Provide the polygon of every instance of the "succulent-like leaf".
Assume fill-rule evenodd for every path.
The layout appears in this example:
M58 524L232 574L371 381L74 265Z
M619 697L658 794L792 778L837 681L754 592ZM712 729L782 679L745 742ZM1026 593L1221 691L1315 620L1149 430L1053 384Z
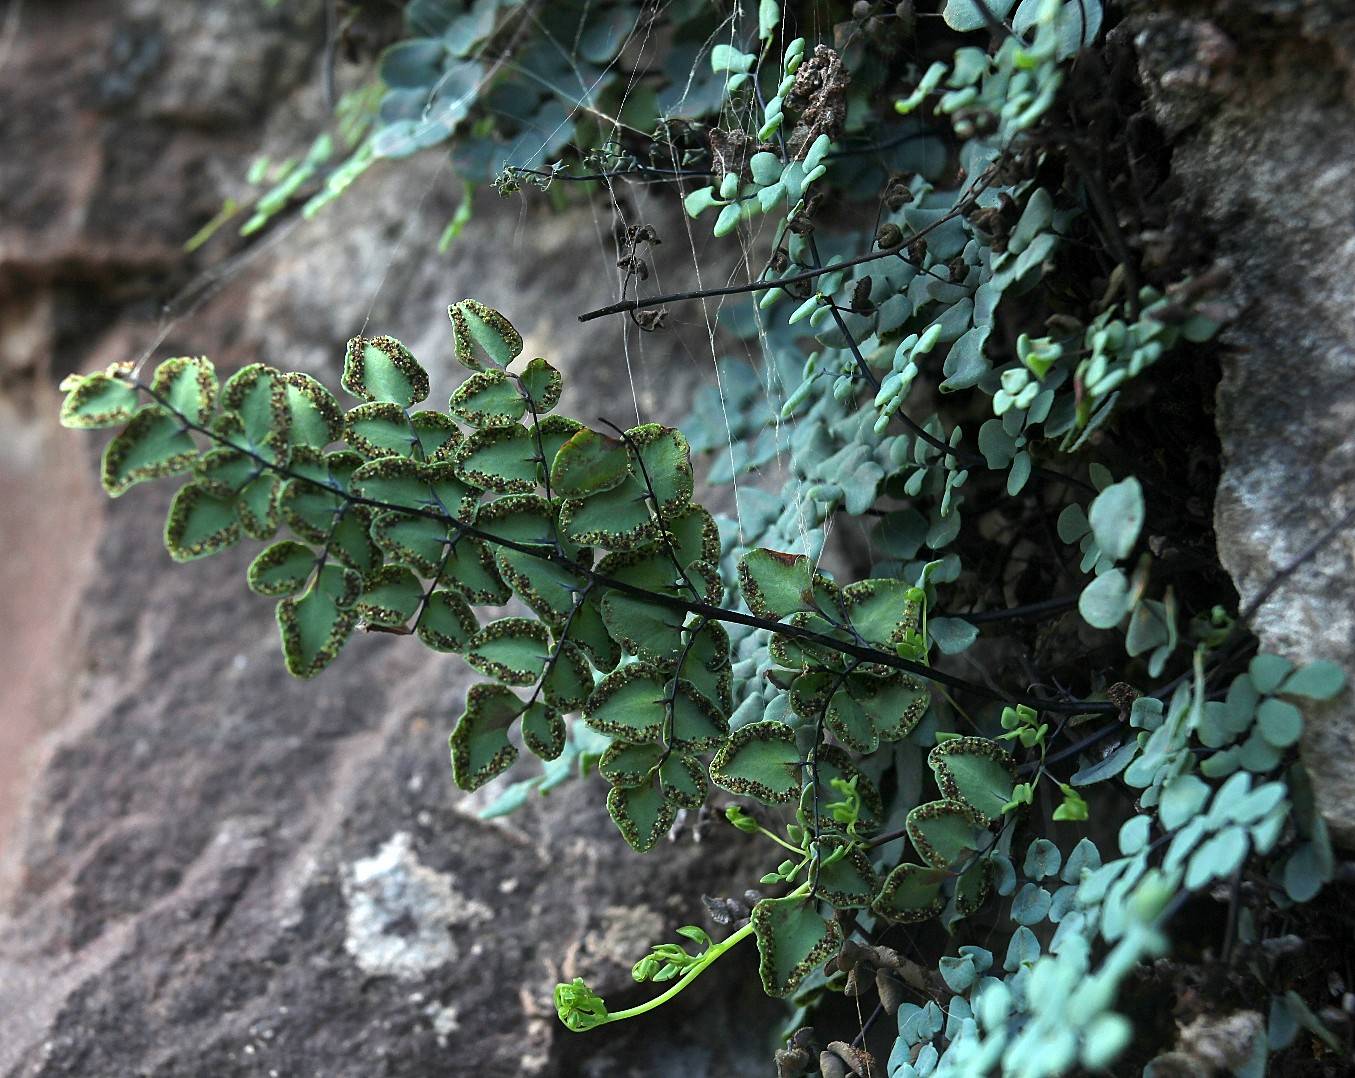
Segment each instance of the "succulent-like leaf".
M406 408L426 399L429 393L429 376L409 350L396 339L385 335L369 338L358 336L348 341L341 384L351 395L367 401L385 401Z
M501 685L481 683L472 686L467 694L465 707L449 740L454 781L462 790L474 791L510 767L517 757L518 751L508 740L508 730L522 710L522 702L510 691Z
M751 920L760 955L759 971L763 986L768 995L779 998L790 995L813 969L837 951L841 944L841 930L834 919L826 920L816 912L813 902L802 896L788 896L780 899L763 899L753 907Z
M1113 559L1120 560L1128 556L1137 540L1145 519L1145 508L1142 488L1138 480L1132 476L1102 490L1092 502L1088 516L1091 529L1100 548Z

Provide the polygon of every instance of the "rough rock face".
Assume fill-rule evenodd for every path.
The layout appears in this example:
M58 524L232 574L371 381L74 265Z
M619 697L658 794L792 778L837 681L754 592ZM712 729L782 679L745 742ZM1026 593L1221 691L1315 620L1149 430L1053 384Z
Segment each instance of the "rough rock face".
M1220 255L1232 264L1231 300L1239 315L1223 334L1223 377L1217 393L1217 422L1225 460L1214 512L1220 559L1235 582L1244 608L1334 526L1339 532L1260 603L1251 623L1265 647L1299 660L1333 659L1355 679L1355 319L1355 220L1350 211L1355 165L1349 133L1355 130L1355 13L1339 0L1247 0L1199 5L1196 14L1162 14L1159 5L1146 5L1134 39L1159 121L1173 138L1172 168L1187 196L1197 199ZM1302 751L1335 838L1355 847L1355 691L1341 698L1310 710Z
M639 1000L628 965L681 924L702 921L700 893L743 885L748 845L727 828L638 857L621 843L593 784L572 784L504 822L486 823L451 785L445 740L473 675L458 660L375 635L354 639L337 665L312 684L290 680L279 656L271 606L244 588L248 549L174 568L159 541L169 490L146 486L111 504L96 492L93 440L55 429L55 381L69 369L93 369L159 344L159 355L210 353L225 368L258 358L312 371L336 386L342 341L365 326L402 337L432 369L437 394L450 389L446 302L469 294L503 308L573 382L570 405L625 422L635 414L675 419L710 358L702 334L687 353L673 337L623 341L621 322L578 328L573 315L614 295L608 258L590 209L553 217L489 196L448 258L431 248L456 198L436 157L375 174L322 217L258 248L187 317L160 317L160 303L187 281L180 243L216 210L259 145L279 156L305 146L324 114L317 76L323 23L321 3L134 1L59 0L24 6L15 45L0 65L0 267L0 382L5 624L35 627L1 650L6 688L0 747L0 853L0 1075L17 1076L731 1075L766 1071L765 1030L781 1011L751 989L749 956L731 960L656 1018L574 1036L557 1023L549 999L554 981L583 975L617 1007Z

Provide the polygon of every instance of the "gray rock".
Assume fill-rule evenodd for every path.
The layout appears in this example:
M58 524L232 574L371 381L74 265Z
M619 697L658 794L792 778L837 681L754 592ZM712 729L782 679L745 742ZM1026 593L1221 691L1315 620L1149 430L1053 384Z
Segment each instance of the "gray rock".
M502 308L572 382L565 407L617 420L678 417L710 360L704 331L639 339L621 320L578 326L575 313L616 297L608 225L583 207L552 217L530 201L481 199L473 222L447 257L432 248L459 195L436 155L371 175L319 219L257 246L227 274L209 273L204 303L160 314L160 301L184 282L180 245L220 204L261 142L273 154L304 148L323 115L316 63L320 5L230 0L201 20L177 0L139 0L114 17L103 3L25 4L21 36L0 73L0 135L33 151L0 160L0 334L6 624L38 627L4 658L3 829L23 791L28 810L5 845L0 885L0 1075L53 1076L714 1075L765 1073L771 1053L763 1035L783 1011L756 990L751 954L732 956L656 1016L583 1035L567 1033L550 1004L554 982L583 975L618 1008L653 993L630 979L630 963L683 924L703 922L701 892L737 892L762 869L748 860L753 845L729 828L707 828L643 857L630 853L606 815L597 780L572 784L503 821L485 822L451 783L446 741L473 675L459 660L376 634L359 637L318 681L298 684L283 672L271 606L244 588L245 547L194 565L172 566L160 543L169 490L146 486L111 504L95 493L94 439L54 428L59 375L141 354L211 354L224 369L260 358L312 371L337 387L343 340L365 327L405 338L433 371L436 400L452 389L447 302L469 294ZM669 249L680 277L682 241Z
M1355 130L1355 18L1347 3L1314 1L1201 5L1208 19L1152 14L1135 29L1144 77L1160 121L1175 135L1172 166L1186 193L1201 200L1204 227L1217 235L1218 255L1233 267L1230 300L1239 314L1223 333L1223 377L1217 393L1217 422L1225 463L1214 511L1219 557L1235 582L1244 608L1333 525L1348 523L1261 602L1250 623L1264 647L1300 661L1331 659L1355 676L1355 522L1347 518L1355 507L1355 329L1355 217L1350 213L1355 167L1349 134ZM1336 840L1355 847L1355 692L1309 710L1302 752Z

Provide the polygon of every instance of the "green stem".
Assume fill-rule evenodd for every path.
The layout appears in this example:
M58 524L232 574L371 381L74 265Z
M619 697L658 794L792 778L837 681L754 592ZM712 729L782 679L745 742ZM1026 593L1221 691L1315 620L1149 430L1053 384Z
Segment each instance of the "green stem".
M807 851L784 840L771 831L758 825L757 831L778 844L787 850L801 857L807 856Z
M714 944L707 953L664 993L646 1002L631 1008L608 1014L603 1024L639 1016L669 1001L681 992L707 968L726 952L753 934L753 925L751 921L722 942ZM808 894L809 884L805 883L785 897L795 897Z

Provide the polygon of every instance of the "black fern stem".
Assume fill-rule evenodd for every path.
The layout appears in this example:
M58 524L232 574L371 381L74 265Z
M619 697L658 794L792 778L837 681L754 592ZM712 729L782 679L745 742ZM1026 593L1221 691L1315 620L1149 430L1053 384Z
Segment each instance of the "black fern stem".
M693 599L661 594L602 574L555 551L499 536L440 511L397 504L357 495L275 463L195 421L139 379L130 383L177 418L186 430L195 431L220 446L241 453L280 476L304 482L350 503L433 520L477 540L553 563L603 586L654 604L716 620L765 630L821 646L864 662L910 673L915 676L1003 703L1020 703L1049 712L1080 714L1116 714L1119 709L1113 702L1092 700L1048 701L1017 692L1001 692L894 654L791 625Z

